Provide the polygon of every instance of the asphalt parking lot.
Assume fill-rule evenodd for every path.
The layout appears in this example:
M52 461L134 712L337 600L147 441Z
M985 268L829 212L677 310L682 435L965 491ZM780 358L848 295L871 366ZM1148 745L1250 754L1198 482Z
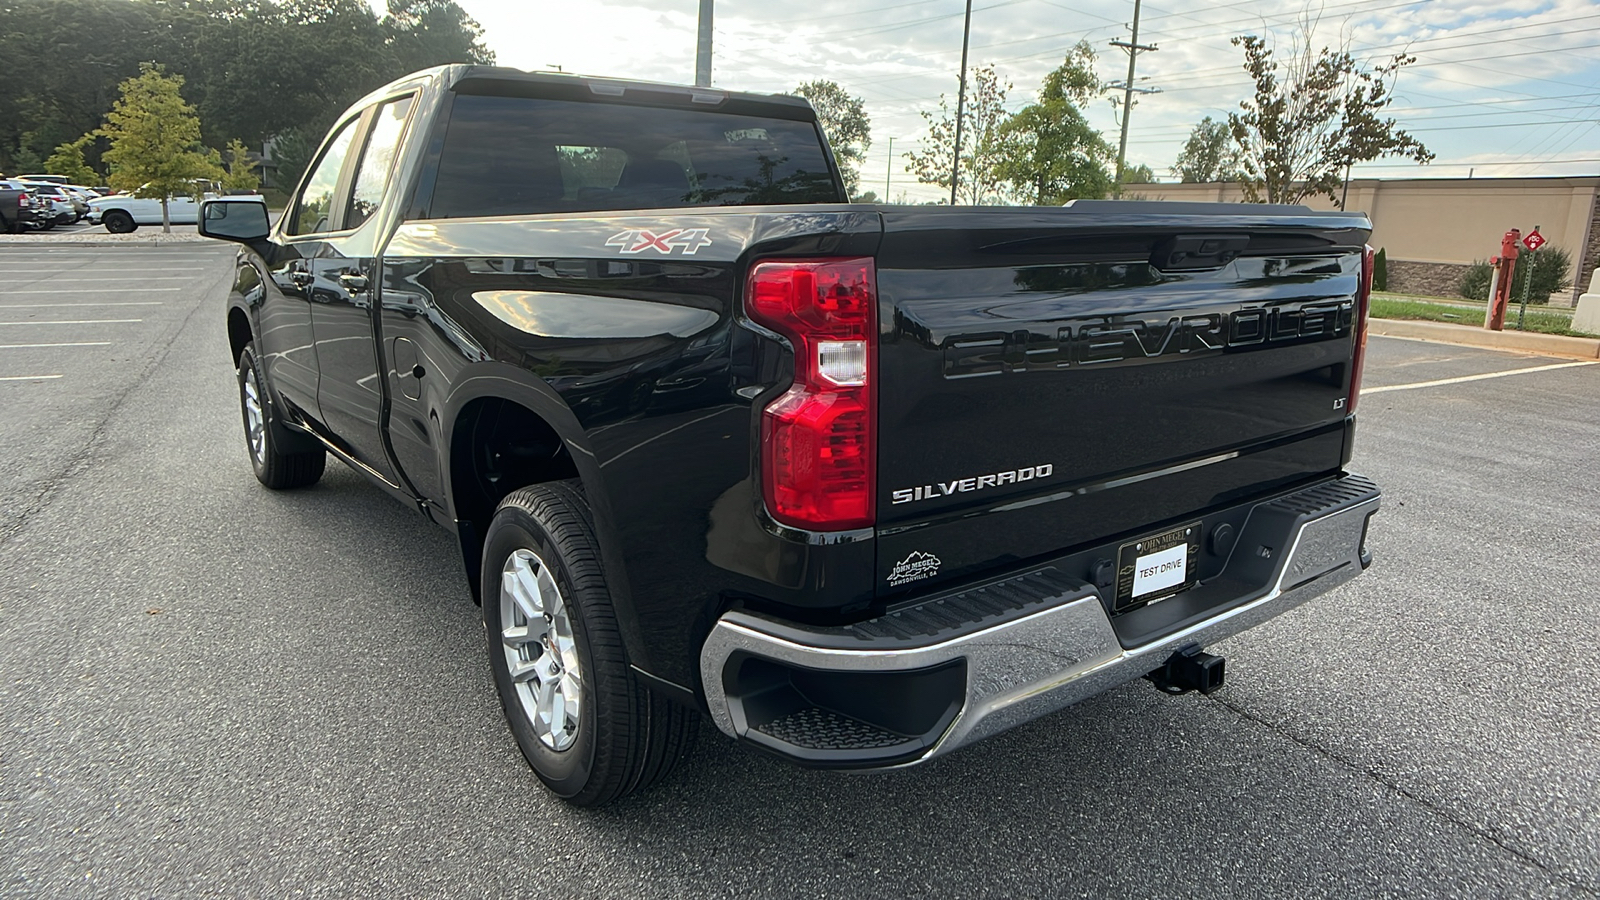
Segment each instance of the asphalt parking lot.
M1227 643L1229 684L1214 696L1167 697L1139 682L919 768L874 776L802 771L733 746L707 725L693 756L665 786L598 813L573 810L543 794L504 727L484 658L479 621L447 535L337 464L312 490L275 494L256 485L245 455L220 306L232 252L215 245L87 247L0 245L0 764L0 895L26 897L328 896L731 897L1579 897L1600 895L1600 617L1595 588L1600 581L1600 365L1373 337L1354 469L1379 480L1386 497L1369 539L1378 561L1363 579Z

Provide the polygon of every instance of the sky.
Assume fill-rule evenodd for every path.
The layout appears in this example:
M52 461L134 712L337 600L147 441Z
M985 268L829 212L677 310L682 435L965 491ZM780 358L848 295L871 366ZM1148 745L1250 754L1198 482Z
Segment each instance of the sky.
M1400 73L1391 115L1438 156L1428 167L1392 158L1355 167L1356 177L1462 177L1600 174L1600 3L1593 0L1328 0L1310 7L1283 0L1161 0L1141 3L1139 42L1160 48L1137 58L1138 85L1160 90L1140 97L1130 121L1128 164L1144 163L1166 179L1184 140L1201 117L1224 118L1251 91L1233 35L1260 34L1285 51L1308 11L1318 16L1315 43L1348 47L1358 59L1376 63L1403 51L1417 59ZM909 175L903 155L926 137L921 111L936 111L942 92L954 107L962 51L963 0L825 0L779 4L765 0L717 0L714 18L713 85L733 90L782 93L807 80L829 78L864 100L874 138L862 170L862 187L888 199L932 200L948 193ZM699 0L456 0L483 28L500 65L692 84ZM968 68L993 64L1011 88L1006 105L1015 111L1033 100L1041 79L1080 38L1097 48L1099 77L1110 82L1126 76L1127 56L1108 42L1128 39L1134 0L974 0ZM1109 98L1088 108L1089 119L1115 145L1119 126Z

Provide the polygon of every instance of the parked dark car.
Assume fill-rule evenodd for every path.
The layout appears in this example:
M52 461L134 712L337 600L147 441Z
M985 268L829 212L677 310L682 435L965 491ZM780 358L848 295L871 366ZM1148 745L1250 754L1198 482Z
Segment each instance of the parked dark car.
M38 198L32 188L13 180L0 181L0 232L16 234L29 229L54 226L48 204Z

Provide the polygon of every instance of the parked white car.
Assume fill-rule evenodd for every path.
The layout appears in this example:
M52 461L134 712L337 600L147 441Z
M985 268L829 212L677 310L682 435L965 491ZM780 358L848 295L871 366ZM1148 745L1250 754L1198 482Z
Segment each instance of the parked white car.
M159 225L163 222L160 198L140 198L127 194L115 194L90 200L88 218L90 222L102 224L112 233L126 233L134 231L139 225ZM200 207L194 196L185 194L171 197L168 201L169 223L193 225L198 222ZM218 197L218 193L207 190L200 199L212 199ZM258 195L250 195L264 202Z

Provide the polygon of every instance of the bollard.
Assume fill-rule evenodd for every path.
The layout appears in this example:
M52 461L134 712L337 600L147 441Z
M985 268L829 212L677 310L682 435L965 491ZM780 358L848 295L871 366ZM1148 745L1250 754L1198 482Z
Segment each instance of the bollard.
M1495 272L1492 281L1493 287L1486 312L1486 328L1497 331L1503 330L1521 234L1520 230L1513 228L1503 235L1501 254L1495 263Z

